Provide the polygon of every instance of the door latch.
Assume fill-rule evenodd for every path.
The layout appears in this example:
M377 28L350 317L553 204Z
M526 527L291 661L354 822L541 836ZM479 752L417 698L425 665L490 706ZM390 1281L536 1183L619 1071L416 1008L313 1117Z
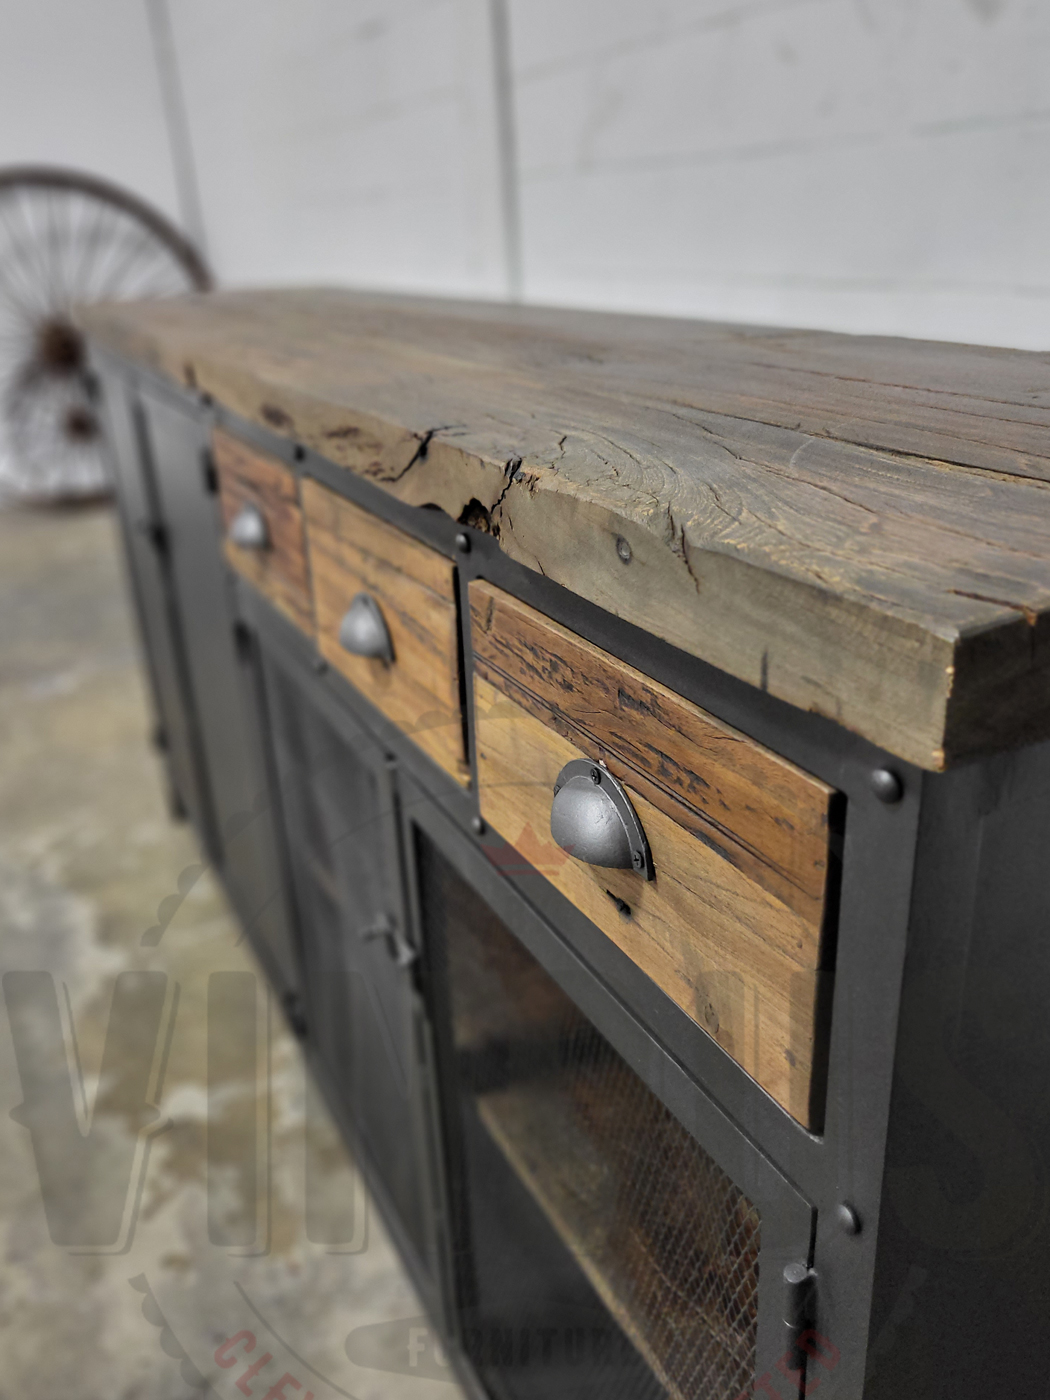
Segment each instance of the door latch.
M375 923L364 930L361 936L364 942L383 940L388 954L399 968L408 968L418 959L419 953L404 936L393 919L388 915L384 914L377 919Z

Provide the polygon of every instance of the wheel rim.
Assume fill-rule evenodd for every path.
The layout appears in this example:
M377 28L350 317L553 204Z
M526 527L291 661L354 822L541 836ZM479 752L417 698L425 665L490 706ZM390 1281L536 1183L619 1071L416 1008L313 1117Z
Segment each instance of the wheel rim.
M75 307L97 301L163 297L210 288L211 277L194 247L156 211L127 192L87 175L36 168L0 169L0 495L45 498L93 495L110 489L95 387L88 365L83 338L75 322Z

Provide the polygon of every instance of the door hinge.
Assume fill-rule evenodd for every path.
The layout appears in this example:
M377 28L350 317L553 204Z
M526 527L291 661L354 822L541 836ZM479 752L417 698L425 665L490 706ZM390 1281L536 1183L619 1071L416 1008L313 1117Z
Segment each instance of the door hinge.
M298 1040L305 1040L307 1033L307 1027L305 1015L302 1006L302 1000L299 993L288 989L281 998L284 1011L290 1027Z
M796 1262L787 1265L783 1270L782 1319L783 1354L775 1364L775 1369L790 1382L792 1397L808 1394L805 1379L806 1360L812 1349L806 1346L807 1334L812 1330L816 1308L816 1272L803 1263Z
M242 620L238 620L233 623L232 630L234 645L238 659L243 662L247 662L252 659L253 651L253 640L250 628Z
M137 526L139 533L145 537L158 555L166 557L169 551L169 534L167 528L162 522L149 519L144 519L139 521Z

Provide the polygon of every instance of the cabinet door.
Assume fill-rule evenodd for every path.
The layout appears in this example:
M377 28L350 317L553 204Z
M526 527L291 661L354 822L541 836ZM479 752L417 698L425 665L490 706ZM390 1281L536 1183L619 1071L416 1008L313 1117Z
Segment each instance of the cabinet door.
M783 1272L789 1264L805 1276L814 1214L806 1201L656 1042L648 1028L514 891L491 862L450 824L442 811L406 785L405 820L438 1051L459 1330L464 1347L490 1393L512 1400L602 1400L613 1395L648 1400L737 1400L757 1385L773 1394L798 1393L769 1380L779 1361L790 1367Z
M322 682L264 642L264 673L282 812L299 915L307 1038L326 1089L351 1133L375 1192L392 1215L394 1232L427 1271L432 1257L424 1150L414 949L405 938L395 789L392 769L379 747L344 711L322 695Z
M105 377L105 396L107 427L131 594L134 602L155 711L155 741L165 756L169 780L177 803L199 829L208 821L199 738L190 702L185 652L168 564L167 539L148 456L143 449L143 426L140 408L130 384L115 374Z
M168 566L185 652L189 688L207 776L208 802L201 830L208 851L220 870L233 903L266 967L286 991L298 986L298 969L277 847L266 766L251 682L251 659L235 621L229 577L222 559L218 507L205 467L205 426L182 410L145 396L143 406L148 446L166 540Z

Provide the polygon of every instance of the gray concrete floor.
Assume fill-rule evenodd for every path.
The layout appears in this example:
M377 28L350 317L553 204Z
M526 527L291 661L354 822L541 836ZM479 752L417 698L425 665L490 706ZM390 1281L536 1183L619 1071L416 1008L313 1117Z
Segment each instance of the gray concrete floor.
M5 974L0 1033L0 1399L177 1400L197 1394L262 1397L287 1372L286 1398L325 1400L456 1400L420 1317L420 1306L330 1122L306 1082L301 1055L274 1013L267 1024L265 986L187 827L168 820L158 765L147 743L148 715L110 510L0 511L0 969ZM253 1107L263 1125L257 1154L206 1173L208 979L220 971L258 975L259 1073L219 1082L218 1102L227 1128ZM161 975L119 985L163 988L161 1016L110 1014L119 977L130 972ZM254 1244L223 1245L223 1220L238 1218L253 1170L259 1187ZM159 1112L151 1115L133 1089L138 1069ZM238 1389L247 1366L271 1358ZM215 1351L238 1333L245 1334L225 1353Z

